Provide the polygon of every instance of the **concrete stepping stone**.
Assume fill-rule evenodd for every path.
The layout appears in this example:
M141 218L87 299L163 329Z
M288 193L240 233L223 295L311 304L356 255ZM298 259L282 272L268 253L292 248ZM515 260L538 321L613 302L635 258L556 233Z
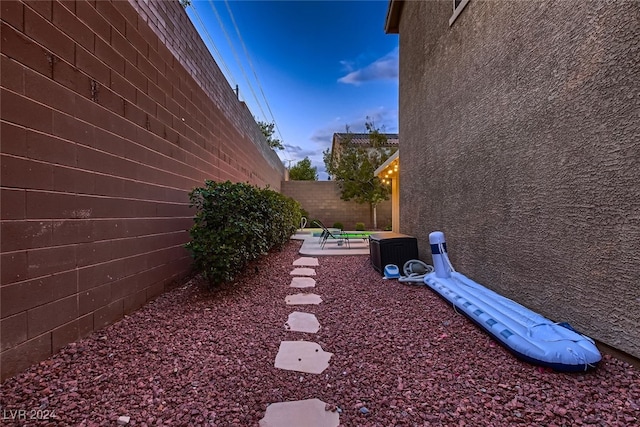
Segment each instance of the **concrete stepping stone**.
M314 314L300 312L295 312L289 314L288 319L284 326L286 330L298 332L316 333L320 330L320 325L318 320Z
M329 366L328 362L333 354L328 352L323 351L320 345L314 342L302 341L281 341L279 350L276 356L274 366L280 369L316 374L320 374Z
M317 258L311 257L301 257L296 260L293 263L294 266L306 266L310 267L315 266L319 266L319 263Z
M293 277L291 282L290 287L297 288L302 288L315 287L316 282L315 279L308 277Z
M302 276L314 276L316 275L315 270L316 269L310 268L296 268L289 274L293 275Z
M265 415L259 422L259 427L289 427L293 426L306 427L335 427L339 426L339 413L325 410L327 404L316 398L297 401L281 402L270 404L266 410Z
M318 295L313 293L308 293L304 294L300 293L299 294L289 295L285 298L285 303L288 305L296 305L319 304L322 302L322 298Z

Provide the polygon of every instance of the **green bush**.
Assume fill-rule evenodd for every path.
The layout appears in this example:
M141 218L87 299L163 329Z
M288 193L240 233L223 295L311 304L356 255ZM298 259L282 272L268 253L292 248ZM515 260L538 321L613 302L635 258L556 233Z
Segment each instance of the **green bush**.
M361 222L357 222L359 223L356 223L355 228L356 231L365 231L365 224Z
M333 228L338 228L336 229L344 230L344 227L342 223L340 222L336 222L333 224Z
M207 180L204 187L197 187L189 193L191 205L197 209L194 224L190 231L192 240L186 244L194 259L196 269L201 272L211 287L226 281L230 281L252 261L265 254L272 248L281 248L297 230L301 217L299 204L292 199L269 189L262 189L244 183L218 182Z

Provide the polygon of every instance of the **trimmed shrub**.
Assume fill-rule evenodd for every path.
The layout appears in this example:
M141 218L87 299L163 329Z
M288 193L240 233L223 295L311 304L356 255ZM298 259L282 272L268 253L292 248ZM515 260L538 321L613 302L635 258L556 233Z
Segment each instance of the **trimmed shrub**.
M292 199L269 189L260 189L245 183L217 182L207 180L204 187L197 187L189 193L191 205L197 209L194 224L190 231L192 240L186 244L194 259L195 268L201 272L211 287L224 282L230 281L252 261L265 254L273 248L281 248L297 230L301 217L299 204Z
M359 223L356 223L355 228L356 231L365 231L365 224L361 222L357 222Z
M336 229L344 230L344 227L342 223L340 222L336 222L333 224L333 228L338 228Z

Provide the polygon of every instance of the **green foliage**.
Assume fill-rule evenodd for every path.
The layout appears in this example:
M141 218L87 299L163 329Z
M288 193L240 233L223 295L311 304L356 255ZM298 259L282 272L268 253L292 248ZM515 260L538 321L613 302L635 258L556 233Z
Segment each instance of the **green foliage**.
M344 230L344 225L340 222L336 222L333 224L333 228L338 228L336 229Z
M356 231L365 231L365 224L361 222L357 222L359 223L356 223L355 228Z
M392 231L392 226L393 225L389 224L384 227L384 231Z
M397 149L383 146L387 140L385 135L379 131L371 121L366 121L365 126L369 134L371 146L365 147L352 143L352 134L347 127L347 136L343 142L339 153L332 153L330 149L323 151L323 158L327 172L339 184L341 191L341 199L346 200L354 200L359 204L368 203L373 207L382 201L388 200L390 193L390 188L374 176L374 171L392 155Z
M259 121L257 121L258 126L259 126L262 133L265 137L269 146L273 149L284 150L284 146L281 140L277 138L273 137L275 130L275 123L270 123Z
M190 231L192 239L186 246L192 254L196 269L202 273L211 287L226 281L232 281L236 275L244 269L249 262L267 253L270 249L283 247L299 226L301 217L299 204L292 199L269 189L260 189L245 183L217 182L207 180L204 187L197 187L189 193L191 205L197 209L194 224Z
M312 167L310 159L307 157L300 161L289 169L289 180L303 180L316 181L318 180L317 167Z

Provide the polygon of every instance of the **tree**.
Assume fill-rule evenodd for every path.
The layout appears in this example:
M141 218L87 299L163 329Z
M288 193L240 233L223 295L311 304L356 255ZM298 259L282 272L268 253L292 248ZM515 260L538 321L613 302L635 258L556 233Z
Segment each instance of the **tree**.
M285 150L281 140L272 136L275 134L274 126L275 128L275 123L270 123L259 121L257 121L258 126L259 126L262 133L265 137L270 147L273 149Z
M289 179L294 180L303 180L316 181L318 180L317 167L312 167L310 159L307 157L297 163L289 169Z
M341 200L353 200L360 204L369 203L373 218L373 227L377 229L377 205L381 202L389 199L390 190L388 186L384 184L374 175L374 171L394 153L397 148L386 147L387 137L380 131L368 116L365 124L370 140L370 146L366 147L354 144L352 140L352 134L347 126L346 136L338 153L332 153L330 149L323 151L323 158L327 172L337 181L341 191Z

